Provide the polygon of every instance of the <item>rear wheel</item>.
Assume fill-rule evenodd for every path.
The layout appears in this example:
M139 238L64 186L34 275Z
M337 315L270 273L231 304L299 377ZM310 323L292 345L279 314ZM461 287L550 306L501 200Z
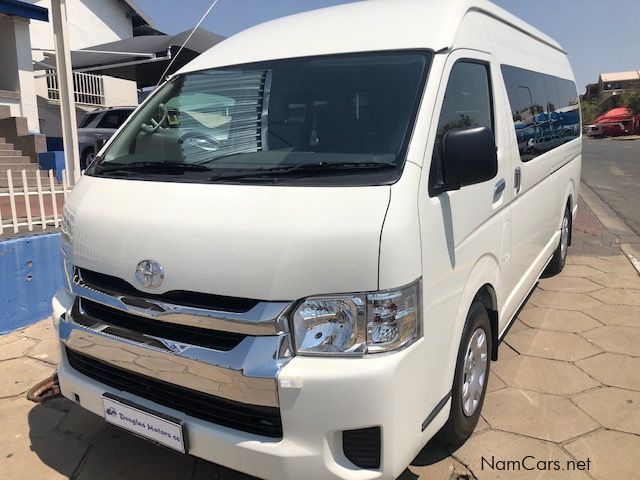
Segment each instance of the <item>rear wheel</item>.
M554 275L559 273L563 270L566 260L568 250L571 227L571 215L569 207L568 205L565 210L561 226L560 239L558 246L552 258L545 271L545 274L550 275Z
M446 423L437 435L440 440L451 445L458 445L464 442L473 432L479 419L485 395L490 366L490 357L492 336L488 313L483 305L479 302L474 302L469 310L462 337L457 359L452 391L450 416Z

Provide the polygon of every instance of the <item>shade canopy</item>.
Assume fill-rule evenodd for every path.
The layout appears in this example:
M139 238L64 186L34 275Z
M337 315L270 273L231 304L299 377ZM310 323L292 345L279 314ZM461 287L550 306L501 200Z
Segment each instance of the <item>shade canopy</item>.
M71 56L73 70L105 75L128 80L136 81L138 88L150 87L154 86L161 80L161 76L192 31L188 30L175 35L153 35L139 36L86 48L81 50L72 51ZM191 37L186 45L171 65L167 75L174 73L187 63L226 38L199 27ZM44 65L40 64L38 68L46 68L46 65L55 65L55 54L45 54Z
M593 123L595 124L600 123L614 123L623 121L627 121L632 119L632 115L628 108L623 107L615 108L609 111L595 119Z

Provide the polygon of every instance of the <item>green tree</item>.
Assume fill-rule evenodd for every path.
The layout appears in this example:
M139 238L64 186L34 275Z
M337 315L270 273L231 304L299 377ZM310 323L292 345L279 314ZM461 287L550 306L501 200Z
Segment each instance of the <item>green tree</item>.
M596 102L590 102L583 101L581 104L582 121L584 125L591 124L601 113L600 108Z
M626 100L626 105L629 110L635 115L636 114L640 114L640 92L635 92L635 93L629 96Z

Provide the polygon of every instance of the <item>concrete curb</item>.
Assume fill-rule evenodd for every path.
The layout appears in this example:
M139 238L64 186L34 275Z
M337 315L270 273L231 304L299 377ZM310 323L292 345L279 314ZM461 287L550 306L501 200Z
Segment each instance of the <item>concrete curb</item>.
M622 251L640 276L640 237L597 195L586 183L581 183L580 188L580 196L598 219L614 236Z

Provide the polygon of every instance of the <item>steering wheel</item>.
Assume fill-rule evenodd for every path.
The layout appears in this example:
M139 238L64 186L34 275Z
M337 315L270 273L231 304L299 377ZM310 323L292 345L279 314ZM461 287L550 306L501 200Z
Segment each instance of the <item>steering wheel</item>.
M205 151L210 152L218 151L221 147L221 143L214 137L210 135L200 132L194 131L192 132L188 132L181 136L178 140L178 144L191 145L197 147Z
M158 108L162 115L160 121L156 121L153 117L150 119L151 125L142 123L141 127L142 130L147 133L153 133L157 132L166 121L168 117L168 109L164 103L159 103Z

